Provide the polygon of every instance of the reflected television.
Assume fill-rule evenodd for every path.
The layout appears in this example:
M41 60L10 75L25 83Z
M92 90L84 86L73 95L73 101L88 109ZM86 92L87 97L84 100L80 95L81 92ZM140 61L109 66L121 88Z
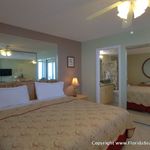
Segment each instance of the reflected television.
M0 76L12 76L12 69L0 69Z

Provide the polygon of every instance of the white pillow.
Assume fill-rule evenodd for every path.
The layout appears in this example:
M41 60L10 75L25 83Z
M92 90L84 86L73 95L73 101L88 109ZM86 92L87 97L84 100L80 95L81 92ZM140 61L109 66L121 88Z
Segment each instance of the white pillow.
M29 100L29 96L27 86L23 85L25 86L21 86L9 88L0 88L0 108L11 106L13 106L19 104L27 103Z
M39 100L44 100L48 99L50 100L52 99L61 97L65 96L64 93L63 88L64 86L64 82L48 83L35 82L35 86L37 98Z

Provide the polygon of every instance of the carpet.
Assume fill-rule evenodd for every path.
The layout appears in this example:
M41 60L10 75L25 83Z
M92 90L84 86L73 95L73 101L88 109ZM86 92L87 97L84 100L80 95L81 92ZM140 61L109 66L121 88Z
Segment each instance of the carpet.
M134 122L141 123L147 125L149 125L150 127L150 113L141 112L130 110L128 110L130 113L132 117Z
M140 141L142 142L147 141L145 142L150 142L150 126L147 126L143 124L139 123L135 123L135 128L136 126L135 132L132 138L128 139L128 141L138 142ZM139 145L135 144L137 145L133 145L129 144L131 145L127 145L122 148L122 150L150 150L150 145Z

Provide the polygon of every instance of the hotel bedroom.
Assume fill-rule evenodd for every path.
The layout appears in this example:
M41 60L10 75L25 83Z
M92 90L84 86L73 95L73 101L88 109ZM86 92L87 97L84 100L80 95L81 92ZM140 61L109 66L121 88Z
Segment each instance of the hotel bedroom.
M132 18L132 22L128 17L127 24L122 19L117 16L117 8L124 2L110 1L80 1L66 0L51 2L53 1L44 1L46 2L32 0L28 1L20 1L16 0L12 1L5 0L0 2L0 86L0 150L65 150L95 150L99 149L104 150L114 150L149 149L150 122L149 112L145 112L130 110L128 106L128 89L134 86L146 89L149 93L148 81L149 71L147 72L145 68L150 65L146 61L150 57L148 53L144 56L140 55L137 59L141 67L138 66L142 79L135 81L137 77L135 62L133 69L129 63L129 58L133 64L133 54L126 55L135 48L140 47L138 51L143 51L142 46L146 46L150 44L149 18L150 12L148 7L145 13L137 19ZM100 68L100 64L99 51L108 48L117 47L118 56L113 54L109 59L112 63L105 63L106 70L101 75ZM115 104L103 104L101 96L100 87L101 77L104 79L103 84L110 84L113 91L110 95L109 90L105 90L105 94L103 98L108 101L115 100ZM104 8L115 3L112 10L107 9L108 12L102 13ZM100 10L100 15L90 15ZM129 75L129 68L133 71L132 76ZM106 72L113 67L113 72ZM115 76L115 71L118 71L118 77ZM146 97L142 95L140 101Z

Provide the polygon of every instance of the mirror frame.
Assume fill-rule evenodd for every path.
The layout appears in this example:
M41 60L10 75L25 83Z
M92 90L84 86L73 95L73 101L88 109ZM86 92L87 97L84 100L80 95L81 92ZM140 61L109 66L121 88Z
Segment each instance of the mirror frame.
M144 68L145 64L149 61L150 63L150 58L148 58L143 62L142 67L142 71L144 75L148 78L150 78L150 74L147 74Z

